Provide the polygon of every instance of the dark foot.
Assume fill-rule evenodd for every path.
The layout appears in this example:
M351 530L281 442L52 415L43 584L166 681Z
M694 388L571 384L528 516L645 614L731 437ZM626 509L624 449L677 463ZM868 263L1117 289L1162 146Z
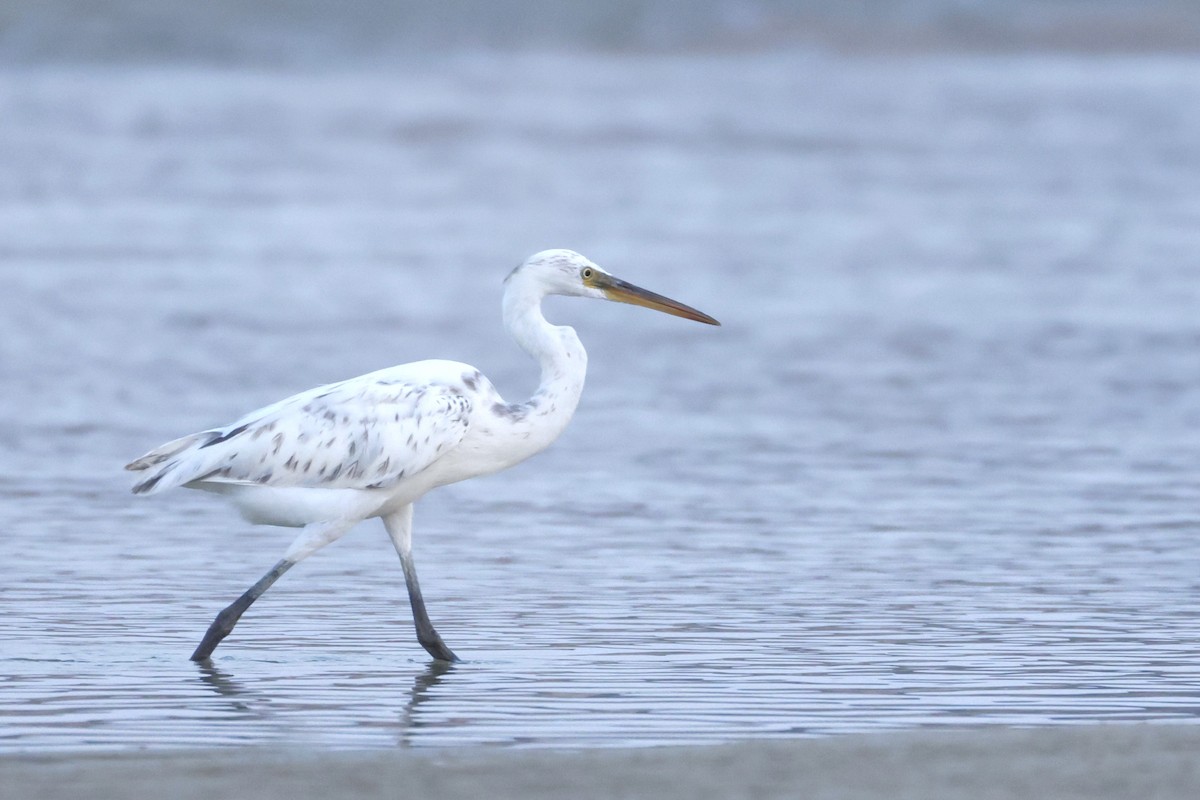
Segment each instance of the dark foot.
M190 660L194 662L205 662L210 660L212 653L220 642L227 634L213 635L211 631L205 636L201 642L190 656Z
M451 663L461 661L434 630L431 636L419 636L418 641L422 646L434 659Z
M222 640L228 636L237 620L237 616L230 620L227 609L219 614L210 626L202 640L189 659L195 662L201 662L209 660L212 653Z

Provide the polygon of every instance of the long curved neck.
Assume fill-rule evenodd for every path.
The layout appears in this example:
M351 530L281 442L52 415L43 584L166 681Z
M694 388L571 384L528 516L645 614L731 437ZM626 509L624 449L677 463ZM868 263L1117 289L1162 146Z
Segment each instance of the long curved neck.
M552 441L562 430L573 414L581 395L586 375L587 354L573 329L551 325L542 314L541 303L546 293L542 286L517 273L510 277L503 298L504 324L519 346L540 364L541 378L537 392L526 402L517 406L529 415L542 418L542 427Z

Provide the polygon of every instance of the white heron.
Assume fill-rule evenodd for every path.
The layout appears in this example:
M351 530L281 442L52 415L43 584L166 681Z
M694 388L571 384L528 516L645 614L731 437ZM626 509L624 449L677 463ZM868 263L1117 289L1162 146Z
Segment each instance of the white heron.
M507 276L503 298L503 322L514 339L541 367L540 387L527 402L506 403L487 379L473 366L445 360L428 360L391 367L348 380L311 389L251 413L226 426L203 431L163 444L125 467L139 473L133 487L134 494L150 494L181 486L222 494L252 523L301 528L282 558L257 583L219 613L190 658L205 662L250 605L291 567L368 518L380 517L400 556L419 642L435 660L458 661L430 622L420 590L411 548L413 503L433 488L508 468L545 449L560 435L574 414L584 385L587 355L574 329L547 323L540 304L547 295L582 296L634 304L716 326L717 320L695 309L620 280L576 252L549 249L532 256Z

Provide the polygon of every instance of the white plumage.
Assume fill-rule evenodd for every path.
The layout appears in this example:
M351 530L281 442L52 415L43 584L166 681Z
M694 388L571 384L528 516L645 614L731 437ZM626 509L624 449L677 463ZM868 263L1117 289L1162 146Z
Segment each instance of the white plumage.
M337 489L377 489L393 487L400 479L425 469L445 449L457 445L467 432L471 411L480 404L465 383L477 380L474 369L451 362L430 361L399 366L303 392L247 415L227 426L188 436L157 449L130 465L131 469L158 467L134 485L134 493L151 493L191 483L248 484L256 486Z
M191 434L158 447L126 466L139 474L132 491L150 495L180 486L226 495L246 518L255 523L303 528L279 563L230 607L221 612L192 657L206 660L249 605L290 567L365 519L381 516L402 559L419 641L437 659L456 660L427 619L411 555L411 504L432 488L510 467L544 449L564 430L578 404L586 372L587 354L572 328L549 325L541 314L541 301L548 293L594 297L638 304L711 324L719 323L701 312L616 279L577 253L553 249L533 256L507 277L503 304L505 325L516 340L541 365L542 379L537 393L525 403L507 404L478 369L458 362L435 360L410 363L308 390L246 415L228 425Z

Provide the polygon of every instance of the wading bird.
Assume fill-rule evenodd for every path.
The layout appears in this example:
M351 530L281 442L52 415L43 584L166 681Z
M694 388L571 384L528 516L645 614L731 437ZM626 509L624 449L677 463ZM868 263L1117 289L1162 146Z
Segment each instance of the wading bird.
M587 355L573 328L548 324L540 307L546 295L589 297L639 305L714 326L720 323L700 311L617 279L575 251L549 249L532 256L507 276L503 298L503 322L513 338L541 367L540 387L527 402L506 403L487 378L471 365L433 359L396 366L306 391L251 413L226 426L189 435L160 446L125 467L139 473L133 487L134 494L150 494L181 486L222 494L252 523L301 528L283 557L257 583L219 613L191 657L195 661L206 661L250 605L290 568L367 518L380 517L400 556L419 642L436 660L458 661L430 622L420 590L411 547L413 503L433 488L508 468L545 449L561 434L575 412L584 384Z

